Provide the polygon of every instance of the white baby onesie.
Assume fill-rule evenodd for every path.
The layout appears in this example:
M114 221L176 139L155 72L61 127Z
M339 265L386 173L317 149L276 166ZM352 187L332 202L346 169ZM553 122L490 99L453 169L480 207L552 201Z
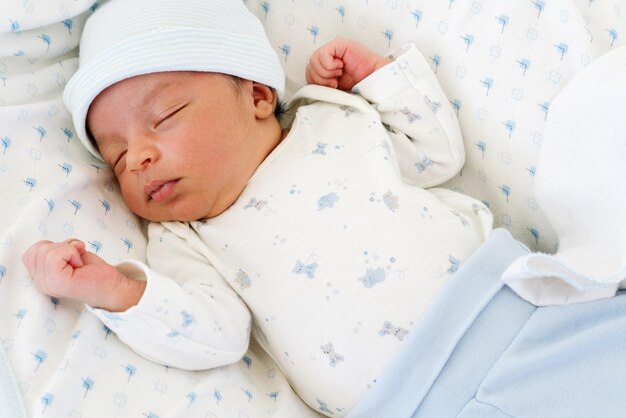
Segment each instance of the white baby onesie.
M463 145L456 117L428 64L414 46L409 46L398 58L355 86L354 94L318 86L305 86L291 102L299 106L289 133L259 167L236 202L221 215L201 222L150 224L147 267L134 261L121 267L146 275L148 284L140 304L119 315L93 310L121 339L146 357L177 367L202 369L234 361L244 353L249 324L245 306L251 310L255 336L286 374L297 393L314 409L332 416L345 415L370 386L452 273L484 240L491 230L492 216L484 204L456 192L428 187L440 184L457 173L464 161Z

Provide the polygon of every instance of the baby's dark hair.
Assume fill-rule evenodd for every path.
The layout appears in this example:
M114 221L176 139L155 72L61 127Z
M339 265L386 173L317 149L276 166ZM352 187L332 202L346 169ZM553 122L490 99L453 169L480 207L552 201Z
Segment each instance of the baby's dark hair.
M274 115L279 122L286 112L286 105L284 101L278 100L276 106L274 110ZM243 87L245 80L239 77L235 76L231 76L231 79L235 88L239 90ZM276 91L273 88L271 89Z

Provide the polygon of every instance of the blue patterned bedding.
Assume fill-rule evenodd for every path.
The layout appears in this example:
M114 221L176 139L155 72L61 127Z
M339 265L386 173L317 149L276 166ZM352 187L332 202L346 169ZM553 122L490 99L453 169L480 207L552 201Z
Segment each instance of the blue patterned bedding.
M111 172L80 147L69 116L60 99L63 87L77 67L77 47L84 21L104 1L84 0L3 0L0 5L0 250L0 338L28 416L261 417L319 416L297 397L272 359L254 344L241 362L228 367L197 373L165 368L143 359L124 345L80 304L43 296L35 289L19 259L26 248L37 239L61 240L76 235L110 263L129 257L143 259L145 248L145 225L125 208ZM556 236L535 198L533 187L545 126L553 99L575 75L604 53L623 45L626 32L626 5L625 1L539 0L515 2L492 0L344 0L246 0L246 5L260 17L280 55L288 77L288 96L304 83L304 65L313 49L338 35L355 38L382 53L412 40L430 61L431 66L456 109L463 132L467 154L465 169L446 185L484 201L495 213L497 226L508 228L516 239L535 249L552 253L557 247Z

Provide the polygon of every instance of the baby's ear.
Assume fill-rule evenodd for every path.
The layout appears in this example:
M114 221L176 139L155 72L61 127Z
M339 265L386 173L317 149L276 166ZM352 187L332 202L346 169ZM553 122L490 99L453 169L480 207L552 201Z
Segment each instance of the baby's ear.
M252 96L254 101L255 115L257 119L265 119L273 115L278 102L278 98L276 92L271 88L261 83L253 82L252 85Z

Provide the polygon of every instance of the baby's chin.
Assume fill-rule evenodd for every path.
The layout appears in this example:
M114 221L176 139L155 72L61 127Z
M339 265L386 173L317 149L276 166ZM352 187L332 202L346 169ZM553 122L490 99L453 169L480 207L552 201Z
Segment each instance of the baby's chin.
M173 214L157 214L159 215L152 214L142 215L139 213L134 213L144 219L151 222L186 222L199 221L203 220L207 218L206 216L188 216Z
M237 200L238 195L232 194L225 198L212 200L206 197L200 199L196 198L189 199L177 198L167 202L157 203L151 201L139 203L135 205L129 205L130 210L139 217L152 222L189 222L206 220L220 215L230 208ZM206 203L211 201L211 205Z
M145 220L152 222L186 222L201 221L218 215L223 212L212 214L208 214L204 211L188 211L180 210L182 211L158 210L147 211L141 210L132 210L134 214Z

